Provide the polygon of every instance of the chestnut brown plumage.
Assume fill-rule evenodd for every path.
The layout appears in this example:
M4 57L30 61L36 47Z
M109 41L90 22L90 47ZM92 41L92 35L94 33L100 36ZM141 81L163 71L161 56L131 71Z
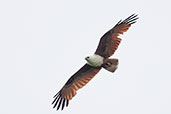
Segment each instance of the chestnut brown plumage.
M121 20L110 30L104 34L100 40L99 44L95 52L95 54L97 54L106 58L107 58L114 54L114 53L118 47L121 41L121 40L122 39L118 38L119 34L122 34L128 30L131 25L131 24L135 23L138 18L137 15L133 14L123 21Z
M117 49L121 41L121 38L117 37L121 34L122 34L128 30L131 25L131 24L135 23L138 18L137 15L133 14L123 21L121 20L111 29L102 36L100 40L99 44L95 52L95 55L97 55L103 58L103 62L104 61L102 65L97 67L87 64L86 64L79 70L73 75L72 75L59 92L54 96L54 101L51 103L54 104L53 108L57 107L57 111L61 106L62 111L66 105L67 108L69 101L70 100L76 95L76 91L84 86L100 71L102 67L111 72L113 72L117 69L118 63L118 59L109 59L110 55L111 57Z

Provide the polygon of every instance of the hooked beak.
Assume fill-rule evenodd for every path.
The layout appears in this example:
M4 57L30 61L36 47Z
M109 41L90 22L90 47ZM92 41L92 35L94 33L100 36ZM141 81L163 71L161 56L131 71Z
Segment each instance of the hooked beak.
M84 59L88 61L89 57L87 57Z
M89 59L87 58L89 57L85 57L85 60Z

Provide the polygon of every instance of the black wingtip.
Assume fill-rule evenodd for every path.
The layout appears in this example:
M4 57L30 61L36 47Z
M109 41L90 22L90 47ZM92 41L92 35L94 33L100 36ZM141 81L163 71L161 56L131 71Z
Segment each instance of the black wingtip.
M67 107L69 103L69 100L66 99L61 97L61 92L59 91L53 98L55 99L53 100L52 105L54 105L53 108L56 108L56 110L59 110L61 106L61 110L63 110L65 106ZM57 108L56 107L57 107Z
M121 20L115 25L117 26L121 24L125 24L123 23L127 24L131 24L129 25L136 23L136 20L139 19L138 14L134 14L136 13L133 14L124 20L123 21Z
M54 98L59 95L60 92L59 92L54 96L52 97Z
M138 18L139 20L138 14L134 14L136 13L133 14L124 20L123 23L130 24L134 24L135 23Z
M65 105L65 101L67 100L63 99L62 106L61 110L63 110Z
M62 98L60 98L59 105L58 103L57 110L60 108L62 102Z

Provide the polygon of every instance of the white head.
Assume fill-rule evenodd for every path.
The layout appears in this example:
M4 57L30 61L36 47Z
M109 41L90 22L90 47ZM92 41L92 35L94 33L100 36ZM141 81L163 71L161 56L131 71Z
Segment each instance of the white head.
M89 56L88 56L84 58L86 59L84 60L89 61L91 57Z
M92 64L92 56L89 56L85 57L85 59L89 65Z
M85 59L89 65L96 67L101 66L103 64L103 60L104 58L98 55L95 55L91 56L87 56Z

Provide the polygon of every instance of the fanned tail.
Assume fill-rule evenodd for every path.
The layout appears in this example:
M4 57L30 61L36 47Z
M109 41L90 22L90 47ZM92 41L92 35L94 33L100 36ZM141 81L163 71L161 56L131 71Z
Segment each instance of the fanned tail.
M114 72L115 72L118 67L119 60L117 59L109 59L105 60L105 61L103 65L103 68L113 73Z

